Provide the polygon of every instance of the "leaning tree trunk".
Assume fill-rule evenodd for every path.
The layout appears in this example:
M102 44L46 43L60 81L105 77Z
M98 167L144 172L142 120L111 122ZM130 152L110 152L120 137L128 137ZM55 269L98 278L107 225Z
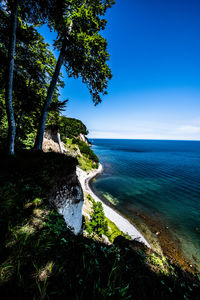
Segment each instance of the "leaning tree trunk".
M9 40L8 65L7 77L6 86L5 100L6 104L6 108L8 123L8 151L10 155L14 155L15 132L15 119L13 107L12 102L13 80L14 64L14 59L16 43L16 30L17 26L18 4L18 0L16 0L13 6L13 8L11 14L11 27Z
M39 125L37 132L36 140L35 141L34 150L42 150L43 137L45 129L45 126L48 114L49 107L53 96L54 90L56 86L60 71L63 64L64 58L65 48L64 44L63 46L60 53L56 66L50 85L48 89L47 96L43 109Z

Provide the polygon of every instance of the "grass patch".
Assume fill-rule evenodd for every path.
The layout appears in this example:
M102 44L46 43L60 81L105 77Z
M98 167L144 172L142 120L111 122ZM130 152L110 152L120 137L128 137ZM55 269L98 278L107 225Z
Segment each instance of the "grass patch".
M99 159L98 158L94 152L90 147L89 145L82 141L78 139L74 138L73 141L76 145L78 145L79 148L82 155L88 158L92 161L98 164L99 163Z
M113 243L116 237L121 236L125 237L126 239L131 240L131 237L127 234L125 234L120 230L119 229L112 221L107 218L106 218L108 225L108 230L107 237L109 238L110 242L112 242Z
M93 169L97 169L98 167L98 163L95 162L84 156L79 156L77 157L79 164L80 168L85 171L87 172L92 170Z
M78 163L81 169L87 172L91 171L93 169L97 169L99 165L96 155L94 153L87 144L77 139L73 138L68 138L66 139L65 140L65 145L68 150L73 154L73 156L77 157ZM83 148L84 150L84 151L82 150Z

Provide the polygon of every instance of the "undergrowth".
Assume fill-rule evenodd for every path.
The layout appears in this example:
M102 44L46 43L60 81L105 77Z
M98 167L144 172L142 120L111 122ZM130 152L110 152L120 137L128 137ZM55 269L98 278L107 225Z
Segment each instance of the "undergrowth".
M122 237L117 237L112 245L107 245L82 236L76 236L66 227L63 219L48 203L48 194L54 183L62 177L75 171L77 160L60 154L50 153L40 153L23 152L11 159L2 154L0 161L1 166L0 173L1 184L0 189L0 230L1 234L0 249L0 292L4 299L141 299L199 299L199 279L171 264L165 259L149 250L142 244L136 241L130 241Z
M66 138L65 141L65 145L77 158L80 168L85 171L90 171L94 169L97 169L99 165L99 161L92 149L89 148L91 147L84 142L83 142L78 139L72 138L73 139ZM82 150L84 149L85 151Z
M123 233L111 220L105 217L102 204L100 201L95 202L95 201L89 193L87 196L87 200L88 200L91 206L91 216L90 220L85 219L85 225L87 233L91 235L92 236L97 235L101 237L102 235L106 236L111 243L113 243L116 237L121 236L131 241L131 237L127 234Z

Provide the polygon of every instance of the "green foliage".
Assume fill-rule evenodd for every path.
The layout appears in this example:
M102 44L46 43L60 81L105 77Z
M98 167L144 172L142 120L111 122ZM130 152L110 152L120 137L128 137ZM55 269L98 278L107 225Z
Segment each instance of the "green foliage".
M112 221L105 217L104 213L102 217L103 220L106 224L106 229L104 233L104 235L106 235L108 237L109 241L113 243L116 237L121 236L122 236L128 240L131 240L131 237L128 235L123 233ZM90 194L89 195L88 193L87 198L92 205L92 215L94 214L95 216L94 206L96 203L100 204L101 210L103 210L103 208L101 204L101 202L95 202L93 198L92 198ZM92 234L93 232L93 227L91 223L92 219L92 216L90 222L86 222L86 229L89 234Z
M1 89L0 91L0 148L2 148L4 144L5 145L7 141L8 127L8 123L6 114L5 109L5 101L4 96L5 95L1 94Z
M80 166L82 170L87 171L89 171L93 169L97 169L99 165L99 159L90 147L89 145L79 139L72 136L72 138L68 139L70 138L65 139L65 144L67 149L71 151L77 158ZM73 125L71 125L71 132L79 133L80 135L80 131L77 131L77 127L75 125L75 130L73 130ZM76 119L75 124L82 124L86 130L87 130L85 126L81 121L77 120ZM81 153L81 155L80 156L78 150L79 149Z
M33 132L27 133L24 139L20 138L19 137L18 143L22 142L21 143L21 145L25 146L26 149L32 149L33 147L36 134L36 133L34 130Z
M107 63L109 59L109 55L107 51L107 42L105 38L103 38L100 32L105 29L106 21L103 17L105 15L106 11L115 2L112 0L88 0L80 3L72 0L63 2L65 8L61 8L51 21L52 28L57 31L58 37L54 44L54 45L64 56L64 63L68 76L76 78L81 77L84 84L86 84L89 90L95 104L101 103L101 95L106 95L107 85L112 76L111 71Z
M131 237L127 234L125 234L120 230L119 229L112 221L106 218L108 225L108 229L107 236L110 241L111 242L113 243L116 237L121 236L125 237L126 239L131 240Z
M168 275L173 273L174 271L174 270L173 266L170 265L167 260L164 256L161 256L156 253L150 253L150 254L146 256L146 258L148 262L155 271L160 273Z
M47 95L43 107L34 147L37 151L42 149L42 141L49 108L61 68L64 63L68 77L82 78L82 82L86 84L89 90L95 105L101 102L101 95L107 94L107 85L112 76L111 71L107 63L109 56L107 49L107 41L99 32L105 29L106 20L103 19L107 9L114 2L110 0L101 0L95 1L87 0L83 2L70 0L66 1L59 1L58 7L51 16L49 26L57 32L57 38L53 46L59 51L59 57L57 61L55 70L48 88Z
M72 118L68 118L64 116L60 116L59 119L59 131L61 135L61 138L66 138L66 137L70 138L77 137L81 134L87 135L88 133L88 131L86 127L80 120Z
M78 139L73 139L73 143L77 144L79 146L80 152L91 160L98 164L99 163L99 159L98 158L91 148L90 147L90 146L85 143L86 142L81 141Z
M136 299L140 300L153 299L189 299L198 300L200 284L198 279L174 266L173 272L168 269L168 275L163 272L159 272L159 268L167 268L167 262L151 253L141 243L124 239L120 243L116 241L111 246L80 236L73 235L65 225L64 219L49 205L47 196L53 185L60 182L63 177L75 172L76 160L60 154L52 153L32 153L28 151L24 151L11 158L1 154L0 159L0 177L1 181L0 194L0 291L4 298L13 299L97 299ZM102 215L102 208L97 204L97 211L101 217L105 221ZM92 201L90 195L88 200Z
M108 223L105 217L102 204L101 202L95 202L92 198L92 209L91 220L87 225L86 231L87 230L89 234L93 234L94 233L100 236L102 236L102 234L107 235L108 231Z
M44 127L41 122L50 126L60 126L61 136L69 137L76 136L80 133L87 134L87 130L81 122L74 119L64 120L59 115L68 100L62 101L58 100L59 94L59 88L65 86L59 77L59 73L62 63L65 65L68 76L76 78L82 77L82 82L86 84L91 94L95 104L101 103L101 96L107 93L107 85L112 76L111 71L107 63L109 59L109 55L107 51L107 41L101 36L100 32L105 29L106 22L103 18L108 8L114 4L113 0L86 1L82 2L69 0L59 1L46 0L44 1L21 1L17 3L19 16L17 28L17 32L12 33L17 36L16 44L15 63L13 86L13 105L15 113L16 125L16 138L17 146L22 148L31 146L30 135L37 127L37 132L35 146L41 148L41 143ZM10 13L15 5L15 1L4 1L4 5L0 6L0 58L2 62L0 73L0 89L6 88L5 81L6 67L8 63L8 41L10 33ZM56 30L58 34L54 45L60 53L62 62L56 72L54 72L57 63L55 58L48 48L48 44L45 43L43 38L31 24L37 24L45 21L51 29ZM93 160L97 162L97 158L93 155L91 151L87 151L87 155L93 156ZM82 152L87 150L82 145ZM5 92L0 90L0 95ZM48 92L51 86L52 91Z
M97 169L98 167L98 163L95 162L88 158L84 156L79 156L77 157L79 164L80 168L85 171L88 172L86 171L91 171L93 169Z
M18 148L24 148L27 146L28 150L32 144L32 143L38 123L40 118L41 112L46 96L47 92L46 90L56 64L56 60L53 54L49 49L49 45L45 43L44 39L37 31L34 27L19 19L18 21L16 46L14 75L13 84L13 106L15 111L16 129L16 143ZM5 145L7 140L8 127L6 119L5 99L5 94L6 70L8 62L7 52L9 33L9 14L0 8L0 59L2 63L0 73L0 134L1 138L0 143ZM54 122L58 119L59 113L65 105L66 101L60 101L58 89L64 86L64 83L59 79L54 94L52 102L49 111L49 116L48 121L50 124Z
M66 144L71 150L76 152L78 147L82 155L77 157L79 162L80 167L85 171L89 171L92 169L98 168L99 163L99 159L98 158L94 152L87 143L84 142L77 138L80 134L86 135L88 132L86 126L79 120L71 118L67 118L62 116L60 119L59 125L59 129L64 141L64 138L68 137L65 141Z

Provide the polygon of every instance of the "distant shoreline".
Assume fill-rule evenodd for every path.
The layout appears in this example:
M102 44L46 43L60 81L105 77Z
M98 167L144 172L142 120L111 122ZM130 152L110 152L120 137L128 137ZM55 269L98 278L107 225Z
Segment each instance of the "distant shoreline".
M142 234L138 231L134 225L118 212L104 203L104 202L100 197L96 195L91 187L91 180L93 179L99 174L103 171L103 167L100 163L99 168L96 170L92 170L91 172L87 173L79 168L78 166L77 169L77 174L83 190L87 193L91 195L91 196L95 201L99 201L102 203L104 211L106 217L112 221L120 230L126 234L128 234L132 239L136 239L141 242L145 244L148 248L152 248L148 242Z

